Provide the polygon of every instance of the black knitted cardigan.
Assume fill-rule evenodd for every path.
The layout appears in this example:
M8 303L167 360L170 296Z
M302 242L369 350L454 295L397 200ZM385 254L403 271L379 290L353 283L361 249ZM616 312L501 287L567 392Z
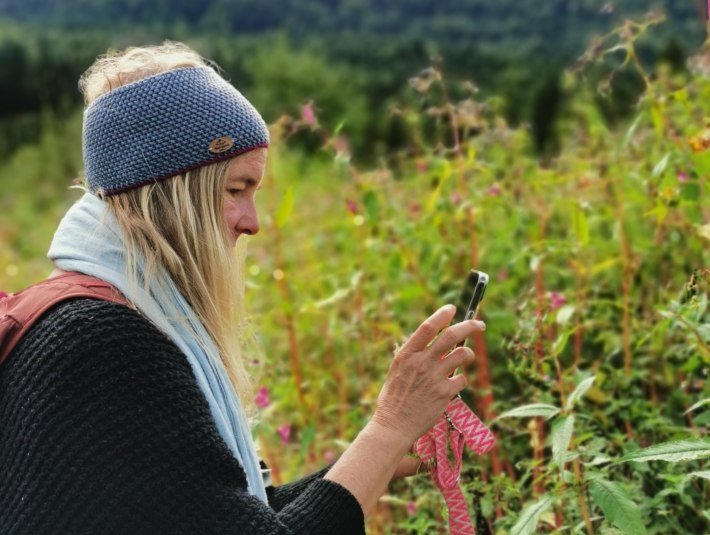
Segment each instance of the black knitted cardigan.
M21 340L0 369L0 535L85 534L364 534L363 511L351 493L338 484L322 478L325 470L291 484L269 489L269 506L248 493L245 473L220 436L187 359L173 343L137 312L116 303L87 299L75 299L61 303L45 314Z

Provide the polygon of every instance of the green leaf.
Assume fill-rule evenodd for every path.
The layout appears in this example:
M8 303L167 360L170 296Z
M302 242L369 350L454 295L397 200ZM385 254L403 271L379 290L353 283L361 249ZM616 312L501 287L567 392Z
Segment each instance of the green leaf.
M698 201L701 197L701 190L699 182L691 182L683 185L681 192L681 198L687 201L692 201L690 202Z
M363 203L366 209L368 216L369 220L373 222L377 221L379 217L379 202L376 193L372 190L368 190L365 194L363 199Z
M572 212L572 225L576 240L581 244L586 244L589 240L589 226L587 218L583 208L576 202L571 204Z
M334 294L327 298L323 300L319 301L315 303L315 307L319 309L326 308L330 306L338 303L347 298L352 292L352 288L342 288L337 290Z
M704 471L700 471L692 472L687 476L692 477L699 477L705 479L710 480L710 470L706 470Z
M525 507L522 512L518 520L511 531L511 535L531 535L537 532L537 526L539 518L543 512L547 510L553 502L553 498L545 495L543 498L536 502Z
M552 418L560 412L560 409L552 405L544 404L530 404L524 406L518 407L502 414L497 417L496 420L504 418L516 418L535 417L540 416L546 419Z
M300 449L300 453L301 457L305 457L306 453L307 453L310 446L314 441L316 432L316 429L314 425L308 425L303 431L301 437Z
M342 129L346 123L346 120L344 119L340 121L336 127L333 132L334 135L337 135Z
M593 384L597 376L592 376L580 382L570 396L567 398L566 407L567 410L571 410L574 406L576 402L584 396L587 391Z
M663 173L667 167L670 156L670 153L668 153L657 163L652 172L652 177L658 177L663 174Z
M279 228L283 227L288 218L292 212L294 204L294 195L293 186L289 186L286 191L280 203L275 215L275 223Z
M710 439L700 439L675 441L659 444L630 453L624 456L620 462L626 462L630 461L641 462L660 460L671 462L688 461L702 458L710 456Z
M620 529L623 533L631 535L641 535L647 533L642 520L638 506L633 502L627 492L620 486L599 476L595 476L590 479L589 490L595 502L601 509L608 521Z
M566 455L574 429L574 415L568 415L555 421L553 425L551 438L552 444L552 454L555 462L562 471L564 467Z
M552 345L551 349L551 353L553 357L559 356L565 348L567 344L569 338L572 332L571 330L567 330L560 335L558 337Z
M628 145L633 137L642 117L640 115L636 117L636 118L629 129L628 130L624 139L624 144L623 142L624 147L628 146Z
M557 310L556 317L556 322L561 325L567 324L573 316L575 311L575 305L565 305Z
M690 407L684 414L687 414L705 405L710 403L710 398L706 398L702 400L697 402Z

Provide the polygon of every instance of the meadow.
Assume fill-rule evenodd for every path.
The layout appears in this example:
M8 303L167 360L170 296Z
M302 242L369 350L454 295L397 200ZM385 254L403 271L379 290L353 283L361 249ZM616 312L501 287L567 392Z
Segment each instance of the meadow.
M371 415L393 351L426 316L444 303L454 302L471 266L492 276L480 314L488 329L473 341L477 357L464 398L497 435L497 449L482 458L466 453L461 481L481 533L686 534L710 531L710 438L710 389L706 381L710 359L710 202L710 48L700 49L687 73L642 64L634 45L655 21L626 24L589 49L580 65L564 74L562 89L568 108L556 126L561 144L559 154L541 159L534 154L529 128L508 125L495 98L481 100L471 82L448 81L435 64L408 80L412 97L391 112L404 126L408 144L367 169L353 163L345 123L331 131L318 123L319 103L304 103L300 116L283 116L273 124L269 165L259 197L263 232L250 239L246 270L248 323L245 327L245 351L254 375L258 423L254 431L277 482L286 482L333 461ZM52 268L44 255L60 215L82 192L68 187L80 171L81 114L60 121L48 113L38 142L22 147L0 166L0 289L14 291L45 277ZM444 532L445 512L440 496L425 475L395 482L368 525L371 534ZM610 127L594 102L613 89L613 78L619 71L632 72L645 87L632 120ZM585 81L590 72L601 73L602 84L591 88ZM307 155L300 148L304 141L321 148Z

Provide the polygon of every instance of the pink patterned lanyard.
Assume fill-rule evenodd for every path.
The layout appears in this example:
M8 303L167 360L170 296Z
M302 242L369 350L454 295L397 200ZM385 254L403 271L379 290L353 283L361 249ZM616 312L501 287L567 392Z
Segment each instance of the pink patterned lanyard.
M431 430L417 440L414 445L414 451L428 468L431 478L442 493L449 512L449 527L450 535L475 535L475 530L472 523L464 496L459 484L464 444L479 455L489 452L493 448L495 441L494 435L458 396L449 403L444 414L437 422ZM448 456L449 443L452 451L454 462L452 466Z

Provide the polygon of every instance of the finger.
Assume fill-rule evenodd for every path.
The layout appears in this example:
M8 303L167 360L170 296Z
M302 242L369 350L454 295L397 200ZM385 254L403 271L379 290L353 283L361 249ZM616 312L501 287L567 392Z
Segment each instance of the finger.
M444 354L457 344L470 336L475 332L485 330L485 324L477 320L467 320L454 325L446 329L431 346L430 350L437 356Z
M467 386L468 382L467 378L463 375L459 374L452 377L448 379L450 391L449 394L452 398L462 391Z
M467 347L460 347L451 352L451 353L441 360L443 369L446 376L450 376L454 371L455 369L467 364L469 364L473 362L475 358L475 354L473 350Z
M425 349L442 329L449 325L454 316L456 309L454 305L449 304L440 308L422 323L402 347L402 350L406 350L416 352Z

